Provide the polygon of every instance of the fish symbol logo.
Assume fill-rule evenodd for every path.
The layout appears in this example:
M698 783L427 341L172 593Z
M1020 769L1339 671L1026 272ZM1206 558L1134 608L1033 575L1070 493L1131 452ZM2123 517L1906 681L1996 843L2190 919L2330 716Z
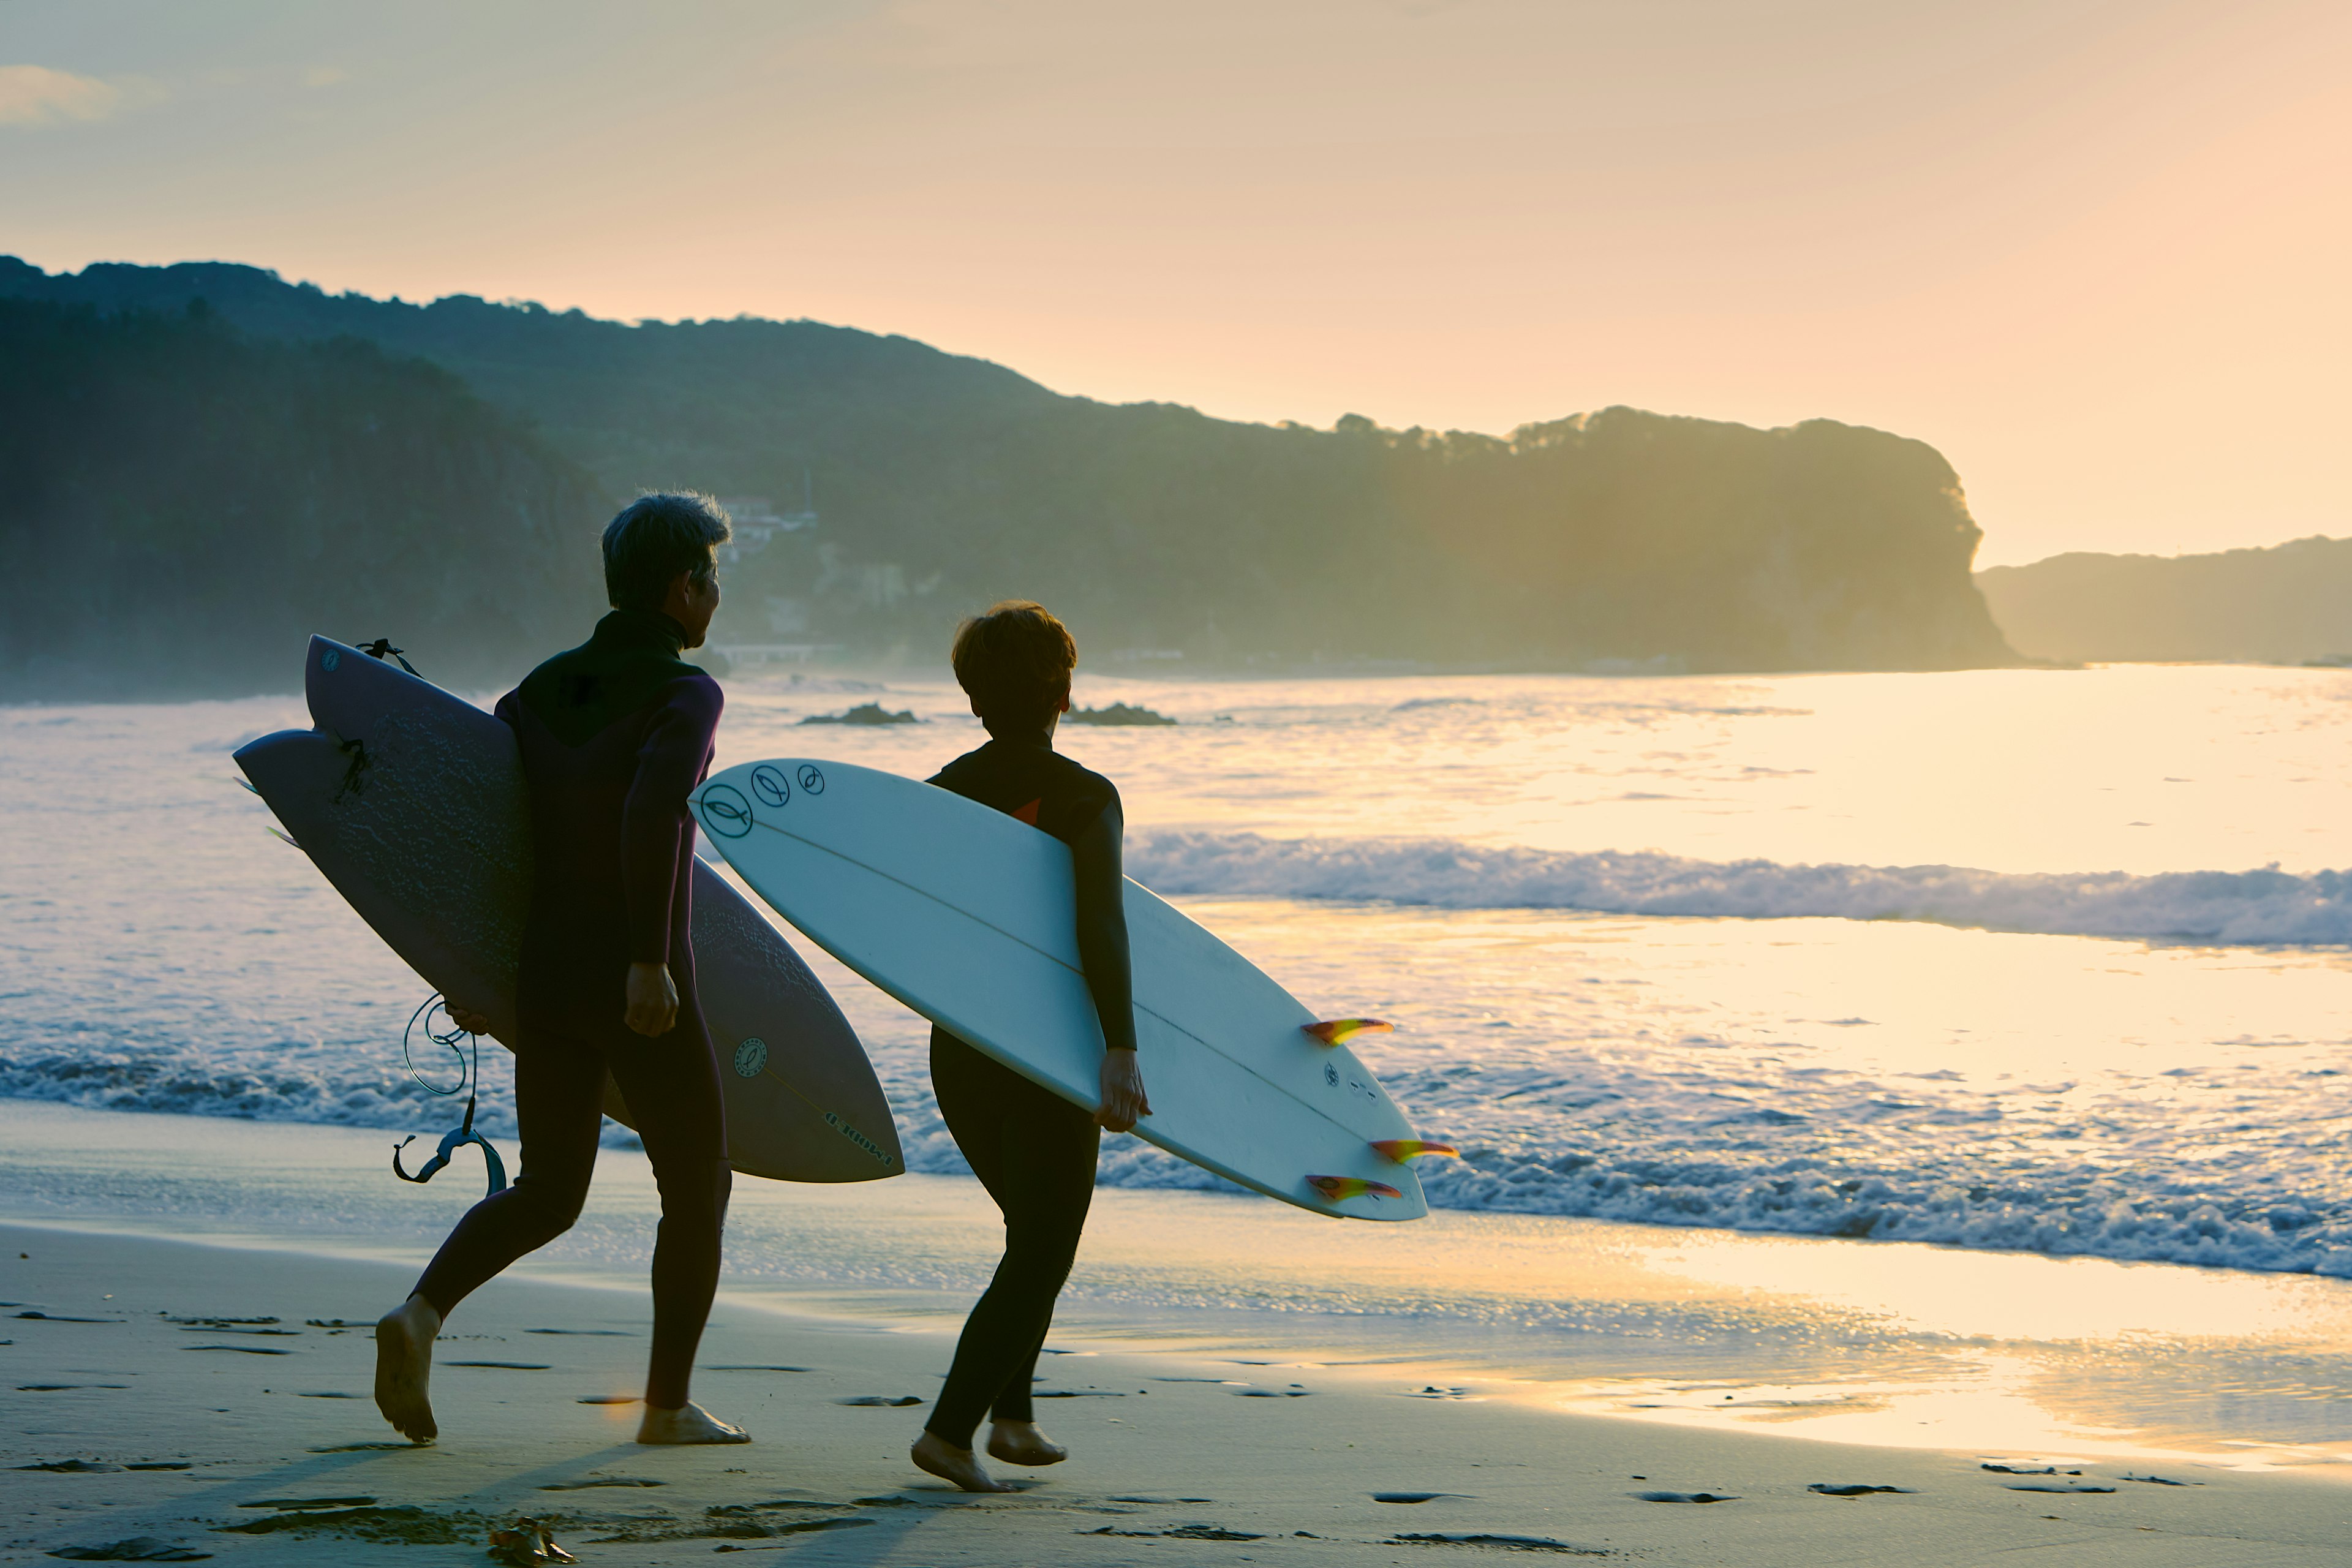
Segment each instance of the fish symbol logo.
M770 1049L762 1039L754 1037L745 1038L735 1050L732 1060L733 1068L739 1076L747 1079L758 1078L766 1068L770 1056Z

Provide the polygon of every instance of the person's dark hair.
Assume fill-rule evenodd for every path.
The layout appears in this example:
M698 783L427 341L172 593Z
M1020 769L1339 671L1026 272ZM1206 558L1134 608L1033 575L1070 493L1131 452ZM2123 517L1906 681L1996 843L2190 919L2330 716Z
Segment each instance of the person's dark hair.
M658 610L671 582L682 572L704 582L716 574L715 548L731 538L731 523L726 512L709 496L691 491L647 493L619 512L604 531L602 547L608 601L615 609Z
M1077 655L1074 640L1064 625L1038 603L1008 599L961 623L952 646L951 663L957 678L992 733L1001 730L1016 732L1042 728L1066 698Z

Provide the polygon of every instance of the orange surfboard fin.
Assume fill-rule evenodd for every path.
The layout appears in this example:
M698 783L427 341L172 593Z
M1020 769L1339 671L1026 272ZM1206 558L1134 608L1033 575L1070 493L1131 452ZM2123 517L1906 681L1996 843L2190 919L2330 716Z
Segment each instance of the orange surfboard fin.
M1374 1141L1370 1146L1394 1163L1406 1163L1417 1157L1434 1154L1459 1158L1459 1152L1452 1146L1439 1142L1410 1139Z
M1360 1178L1327 1175L1308 1175L1306 1181L1328 1200L1336 1203L1353 1197L1364 1195L1391 1198L1401 1198L1404 1195L1399 1189L1383 1184Z
M1347 1018L1323 1021L1301 1026L1302 1032L1328 1046L1339 1046L1361 1033L1392 1031L1394 1026L1385 1021L1370 1018Z

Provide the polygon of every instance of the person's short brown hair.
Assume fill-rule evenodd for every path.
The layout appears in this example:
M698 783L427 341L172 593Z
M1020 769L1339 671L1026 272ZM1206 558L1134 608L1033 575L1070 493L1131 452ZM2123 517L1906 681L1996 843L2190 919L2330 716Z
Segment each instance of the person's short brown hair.
M1042 728L1065 700L1076 659L1076 643L1063 623L1035 602L1008 599L960 624L952 645L951 663L958 680L992 733L1001 729L1018 731Z

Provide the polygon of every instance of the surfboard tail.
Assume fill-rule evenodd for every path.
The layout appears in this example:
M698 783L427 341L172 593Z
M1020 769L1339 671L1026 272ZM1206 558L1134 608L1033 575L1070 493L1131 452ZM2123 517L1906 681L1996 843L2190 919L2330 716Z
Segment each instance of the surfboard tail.
M1350 1198L1367 1195L1381 1198L1402 1199L1404 1195L1400 1189L1384 1184L1361 1178L1329 1175L1307 1175L1306 1182L1328 1201L1336 1203Z
M1370 1147L1392 1162L1402 1164L1423 1155L1439 1155L1459 1158L1459 1151L1453 1146L1440 1142L1410 1139L1373 1141Z
M1360 1017L1320 1021L1300 1026L1302 1032L1326 1045L1335 1047L1343 1045L1360 1034L1393 1031L1394 1025L1382 1020Z

